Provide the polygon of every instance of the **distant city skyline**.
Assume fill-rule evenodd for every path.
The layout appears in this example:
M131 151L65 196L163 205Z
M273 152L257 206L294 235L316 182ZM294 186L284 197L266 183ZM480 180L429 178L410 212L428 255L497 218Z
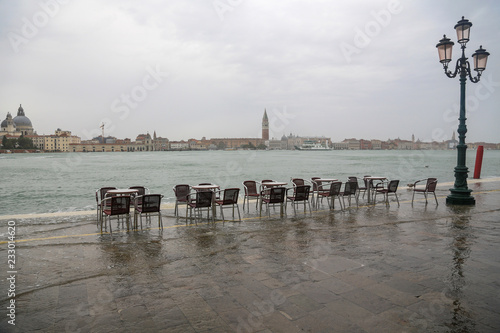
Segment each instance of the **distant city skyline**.
M500 35L500 3L493 0L461 2L452 1L362 0L347 2L306 2L226 1L190 2L174 0L168 2L126 3L116 0L102 2L91 0L83 2L48 0L42 2L0 1L0 61L6 65L0 79L0 115L4 118L9 111L13 116L20 103L27 110L39 134L50 134L57 128L68 130L86 140L101 134L101 124L105 122L108 135L123 138L154 131L159 135L174 140L198 137L258 137L261 133L260 123L255 121L267 109L270 138L295 133L302 136L322 135L336 141L351 137L372 139L405 138L412 134L424 141L441 141L449 138L458 125L459 80L446 78L438 58L436 45L445 33L454 42L453 63L460 52L453 27L463 15L473 23L466 54L469 58L481 44L491 55L480 83L467 82L467 142L499 142L500 104Z

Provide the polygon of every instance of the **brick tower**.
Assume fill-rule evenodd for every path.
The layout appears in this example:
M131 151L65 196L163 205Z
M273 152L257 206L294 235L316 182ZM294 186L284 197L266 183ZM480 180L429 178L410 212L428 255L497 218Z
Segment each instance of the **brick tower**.
M267 141L268 139L269 141L269 122L266 110L265 110L262 121L262 139Z

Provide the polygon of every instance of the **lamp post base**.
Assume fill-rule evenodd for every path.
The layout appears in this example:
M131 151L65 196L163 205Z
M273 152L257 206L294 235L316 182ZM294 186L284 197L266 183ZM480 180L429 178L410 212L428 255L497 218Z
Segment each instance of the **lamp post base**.
M457 189L454 188L450 189L451 194L446 198L446 204L449 205L475 205L475 199L471 194L472 190L468 189Z

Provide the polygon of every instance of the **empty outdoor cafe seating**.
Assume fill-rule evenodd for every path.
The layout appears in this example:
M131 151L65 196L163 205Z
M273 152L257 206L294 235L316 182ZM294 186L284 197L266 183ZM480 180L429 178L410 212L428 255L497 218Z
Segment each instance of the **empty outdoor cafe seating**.
M163 229L163 225L161 215L161 200L163 197L163 195L157 194L146 194L144 195L136 196L134 199L134 228L138 228L137 221L138 215L140 220L142 230L142 215L144 214L147 218L151 219L151 215L158 215L158 227Z
M190 185L184 184L178 184L173 187L173 189L175 196L175 202L174 215L178 217L178 205L183 204L187 205L188 199L188 195L190 194L191 190L191 189Z
M119 222L121 216L126 218L127 230L129 229L130 215L130 210L131 196L112 196L104 198L101 202L103 209L103 219L101 222L101 234L103 230L103 223L107 227L107 221L109 222L110 233L111 231L112 233L111 218L116 216ZM106 217L108 218L106 222Z
M287 202L290 201L294 210L294 213L296 213L296 209L295 206L302 202L304 206L304 213L306 210L306 203L307 203L309 207L310 213L312 213L310 204L309 199L310 190L311 186L309 185L297 185L292 188L288 188L286 191L286 198Z
M103 205L102 201L105 197L107 192L110 190L116 189L116 187L103 187L101 188L96 190L95 193L96 204L97 212L97 223L98 225L101 220L102 222L103 212ZM109 206L109 202L107 202L108 204Z
M427 196L428 198L428 193L432 193L434 196L436 203L436 205L438 205L438 201L435 192L437 185L437 178L429 178L425 179L422 179L415 182L414 183L412 189L413 187L412 204L413 204L415 193L422 194L425 196L425 203L427 204L428 203ZM425 181L426 182L424 187L422 187L422 185L417 186L419 182L420 183L424 182Z
M291 178L291 183L292 181L293 186L301 186L305 185L305 180L301 178Z
M134 189L138 191L136 195L137 196L142 196L146 194L149 194L149 189L147 187L141 186L132 186L128 188L131 189L135 190Z
M188 216L188 210L191 219L194 211L195 217L195 223L197 217L202 217L203 210L207 210L207 220L211 216L212 222L215 222L214 215L215 211L213 206L214 202L214 195L215 195L213 191L196 191L196 192L188 194L187 198L186 219L186 223Z
M223 209L226 205L226 208L232 208L232 216L234 221L235 207L238 213L238 220L241 221L241 217L238 205L238 200L240 188L228 188L227 189L221 190L222 194L218 196L221 198L215 200L216 205L220 206L221 215L224 222L225 220Z
M399 182L399 180L392 180L387 183L387 187L385 182L379 183L375 188L375 196L374 201L376 204L376 197L378 193L382 194L384 197L385 201L388 206L389 202L389 195L394 195L397 201L399 207L399 202L398 197L396 192L398 188Z
M338 181L330 183L330 184L328 189L324 189L323 191L319 192L318 191L317 206L319 206L319 199L327 198L328 204L330 209L334 209L335 205L335 198L337 198L339 202L341 210L342 208L343 210L343 203L341 200L341 195L340 197L341 192L342 182Z
M347 180L358 183L358 193L357 191L358 199L362 191L363 193L362 199L363 198L364 198L366 192L369 184L368 185L368 180L365 178L370 176L364 176L362 180L363 180L363 185L361 186L359 186L359 178L354 176L351 176L347 178L349 179Z
M249 208L249 204L250 198L252 198L256 199L256 209L259 202L260 194L260 192L257 185L257 182L252 180L247 180L243 182L244 189L244 193L243 210L245 207L245 202L247 202L248 210Z
M266 189L261 192L261 196L259 213L261 216L262 210L262 205L265 204L268 212L268 216L270 216L270 206L280 205L280 216L283 216L283 214L286 210L285 200L286 188L284 187L271 187L273 188Z
M347 197L348 199L349 206L351 206L351 198L354 198L356 202L357 207L359 207L358 196L357 191L358 193L358 185L357 181L349 181L345 183L343 192L340 192L339 196L342 198L342 202L345 209L345 203L344 198Z

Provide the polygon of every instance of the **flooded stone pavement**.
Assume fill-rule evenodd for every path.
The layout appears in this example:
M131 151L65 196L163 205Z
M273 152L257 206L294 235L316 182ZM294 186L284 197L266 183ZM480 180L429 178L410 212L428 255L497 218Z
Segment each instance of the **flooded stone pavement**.
M78 217L16 220L16 237L15 326L8 324L7 267L0 271L2 294L0 301L2 316L0 332L369 332L500 332L500 180L478 183L468 182L478 203L472 207L445 206L449 186L439 186L438 191L439 206L431 198L427 206L420 196L411 206L411 192L399 189L400 207L393 200L388 207L382 202L368 206L362 198L358 209L354 205L344 211L329 211L326 202L311 214L299 209L295 215L289 204L286 217L280 219L279 210L271 210L271 217L259 217L254 205L249 212L242 210L243 222L192 223L172 216L174 210L164 209L163 230L158 230L156 218L141 230L128 231L113 221L113 234L99 234L95 222L95 214ZM7 245L3 242L0 252L6 263ZM5 230L7 223L3 220L1 224Z

